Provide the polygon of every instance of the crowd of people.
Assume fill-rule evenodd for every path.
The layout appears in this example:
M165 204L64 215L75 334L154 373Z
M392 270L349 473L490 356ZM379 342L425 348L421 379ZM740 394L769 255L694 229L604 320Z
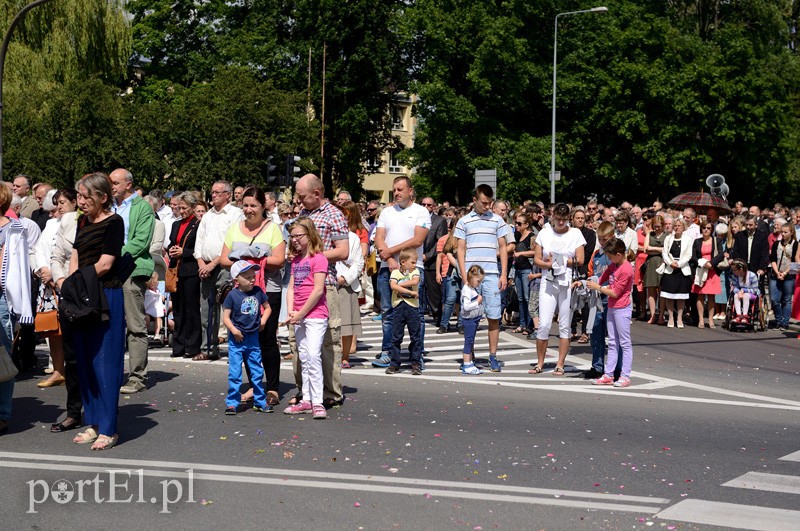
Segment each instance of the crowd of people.
M551 374L562 377L571 342L591 344L592 366L582 375L597 385L629 386L633 354L630 331L632 319L673 328L712 328L729 313L735 323L751 320L753 301L768 289L777 329L784 330L800 310L793 311L800 211L779 205L763 210L738 204L729 211L668 208L658 201L644 208L623 201L618 207L598 203L546 205L529 200L517 205L494 197L492 187L478 185L469 204L461 207L417 197L409 177L394 179L391 203L357 202L344 190L328 201L322 181L311 173L301 178L287 201L253 184L238 186L220 179L205 192L141 190L128 170L87 174L72 188L57 189L23 175L0 187L2 266L0 273L0 342L22 373L36 368L36 341L46 336L51 360L39 388L67 387L66 414L51 425L53 433L84 427L72 440L101 451L116 445L119 395L147 391L148 348L170 343L173 355L199 362L216 360L227 351L229 371L225 413L233 416L250 405L253 411L270 412L280 405L280 364L291 358L297 390L282 412L326 418L326 410L343 403L342 370L350 369L364 318L382 322L381 347L371 364L393 375L403 370L403 337L408 330L411 375L425 371L425 319L435 325L437 334L464 334L462 374L503 371L497 351L501 326L535 341L536 359L530 374L542 374L552 323L558 323L558 356ZM9 427L14 379L0 383L0 433ZM474 340L485 317L489 349L486 361L475 357ZM44 333L38 319L57 310L60 326ZM281 354L281 336L289 347Z

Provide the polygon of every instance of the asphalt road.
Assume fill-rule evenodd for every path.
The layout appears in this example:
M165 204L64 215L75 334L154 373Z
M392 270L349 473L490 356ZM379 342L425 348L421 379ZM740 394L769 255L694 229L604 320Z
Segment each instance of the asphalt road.
M197 528L266 526L279 529L573 529L577 528L632 529L796 529L800 516L800 359L795 334L726 332L722 330L668 329L634 322L634 375L628 389L595 388L578 374L587 366L589 347L573 344L565 378L552 375L552 357L544 374L529 377L533 343L504 331L499 356L504 363L503 373L463 377L456 366L463 338L456 334L426 334L427 368L422 376L390 375L369 366L379 339L379 323L367 322L356 368L344 371L347 400L325 420L245 411L234 417L223 415L227 368L224 362L201 363L170 359L166 350L151 350L149 390L120 399L120 444L108 453L69 442L76 431L50 435L48 427L63 412L64 388L37 389L39 375L16 384L12 430L0 438L0 509L4 528ZM283 364L284 400L293 395L290 363ZM485 352L485 332L479 334L478 356Z

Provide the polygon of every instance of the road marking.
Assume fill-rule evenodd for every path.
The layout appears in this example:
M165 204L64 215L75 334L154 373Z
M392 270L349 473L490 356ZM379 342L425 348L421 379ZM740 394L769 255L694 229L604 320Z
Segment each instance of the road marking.
M612 494L462 482L336 473L179 462L49 455L7 452L0 452L0 468L11 468L84 472L104 472L110 467L133 469L146 468L143 475L153 477L186 478L186 469L192 469L194 480L223 481L230 482L361 491L474 499L478 490L482 500L601 510L656 513L669 503L669 499ZM197 469L211 473L197 473Z
M779 458L779 460L784 460L789 461L800 462L800 451L798 451L793 453Z
M773 492L777 492L793 494L800 494L800 477L796 476L764 473L758 472L749 472L741 476L725 483L721 486ZM800 527L800 522L797 523Z
M783 531L796 530L800 521L800 511L779 509L757 506L750 506L691 499L682 501L655 515L659 519L728 527L738 529L745 529L763 531Z

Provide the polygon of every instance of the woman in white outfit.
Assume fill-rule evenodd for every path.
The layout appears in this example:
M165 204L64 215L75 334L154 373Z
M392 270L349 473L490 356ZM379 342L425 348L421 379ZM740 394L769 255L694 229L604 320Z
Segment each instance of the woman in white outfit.
M570 210L566 204L560 203L555 206L551 220L539 233L536 239L534 264L542 269L542 277L539 295L539 326L537 330L537 366L528 373L537 374L542 372L552 320L557 310L559 323L559 357L553 374L559 376L564 374L564 363L569 348L572 313L570 309L570 290L573 277L573 268L583 264L585 239L580 230L568 226Z
M685 302L689 297L692 282L690 261L692 257L693 241L689 233L685 232L685 221L681 218L675 218L673 222L673 232L665 238L662 254L664 263L659 269L663 268L661 280L661 297L666 300L666 307L668 316L667 327L674 328L673 313L674 300L677 305L676 319L678 328L684 328L682 320Z

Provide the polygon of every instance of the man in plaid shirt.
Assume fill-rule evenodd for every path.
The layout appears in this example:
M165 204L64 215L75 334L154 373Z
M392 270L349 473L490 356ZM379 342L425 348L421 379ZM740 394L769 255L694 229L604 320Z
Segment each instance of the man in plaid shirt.
M328 325L322 348L322 363L324 383L323 401L326 406L339 405L344 400L341 381L342 348L341 343L341 320L338 295L339 287L336 279L335 266L336 262L347 259L349 253L348 224L344 214L324 198L324 185L320 179L311 173L300 178L296 186L296 194L303 207L300 213L300 217L308 217L314 224L323 242L323 254L329 261L328 274L326 278L326 295L329 314Z

